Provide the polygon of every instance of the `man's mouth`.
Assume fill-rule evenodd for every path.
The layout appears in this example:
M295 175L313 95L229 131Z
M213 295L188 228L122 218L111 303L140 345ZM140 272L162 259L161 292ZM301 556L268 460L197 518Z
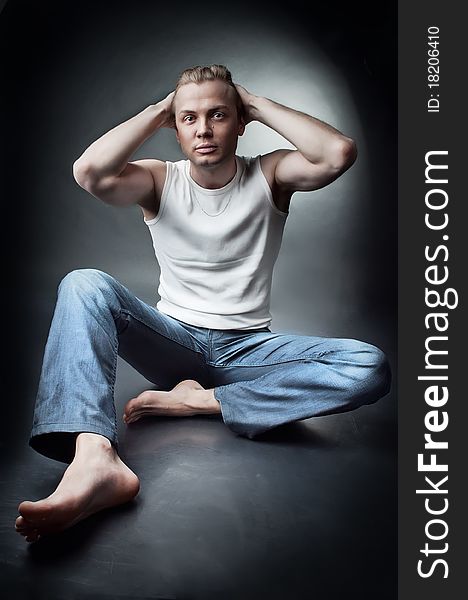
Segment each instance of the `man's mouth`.
M211 144L201 144L195 147L195 151L201 154L207 154L212 152L216 150L218 146Z

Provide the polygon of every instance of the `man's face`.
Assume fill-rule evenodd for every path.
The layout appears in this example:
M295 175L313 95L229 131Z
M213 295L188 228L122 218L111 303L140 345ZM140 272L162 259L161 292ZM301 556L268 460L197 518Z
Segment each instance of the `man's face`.
M236 93L233 87L217 79L199 84L193 83L186 84L180 87L174 99L174 111L177 139L185 156L193 163L198 166L209 167L215 167L233 158L237 147L238 137L244 130L244 123L238 116L236 101Z

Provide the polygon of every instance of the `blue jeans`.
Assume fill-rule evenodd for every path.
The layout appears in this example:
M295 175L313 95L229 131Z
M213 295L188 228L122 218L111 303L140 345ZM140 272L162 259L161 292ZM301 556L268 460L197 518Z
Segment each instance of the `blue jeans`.
M167 315L139 299L109 274L93 269L81 269L68 273L59 284L57 301L45 350L30 440L31 447L45 455L67 463L73 459L75 438L78 432L93 432L106 436L117 448L117 433L114 391L118 354L159 389L168 390L184 379L196 379L204 388L214 388L214 394L220 405L223 421L233 432L251 439L265 431L288 422L350 410L374 402L388 392L390 385L390 371L385 354L375 346L352 339L340 339L275 333L266 328L254 330L220 330L192 326Z

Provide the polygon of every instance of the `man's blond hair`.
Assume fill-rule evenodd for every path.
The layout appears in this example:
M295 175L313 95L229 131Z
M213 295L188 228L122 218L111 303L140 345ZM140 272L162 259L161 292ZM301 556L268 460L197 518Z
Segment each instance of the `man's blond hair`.
M196 66L185 69L180 75L176 84L175 91L176 95L178 90L181 86L191 83L200 84L207 81L219 80L231 86L235 92L237 110L239 118L243 117L244 111L243 103L232 79L231 73L226 66L218 64L214 64L206 66Z

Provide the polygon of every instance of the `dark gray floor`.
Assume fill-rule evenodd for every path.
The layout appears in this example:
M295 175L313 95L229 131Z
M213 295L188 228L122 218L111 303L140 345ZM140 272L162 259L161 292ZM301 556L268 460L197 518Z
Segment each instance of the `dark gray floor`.
M0 549L3 589L20 599L143 599L171 598L196 600L229 599L357 598L388 599L396 597L396 438L393 395L389 395L376 404L350 413L313 419L287 425L252 441L236 436L216 416L179 419L162 418L143 421L127 429L120 424L121 456L141 478L141 491L135 502L103 512L59 535L28 546L13 529L17 505L23 499L38 499L51 493L62 476L64 465L39 456L23 444L8 462L2 482L3 494ZM121 360L119 364L116 403L120 411L127 399L144 386L141 377Z

